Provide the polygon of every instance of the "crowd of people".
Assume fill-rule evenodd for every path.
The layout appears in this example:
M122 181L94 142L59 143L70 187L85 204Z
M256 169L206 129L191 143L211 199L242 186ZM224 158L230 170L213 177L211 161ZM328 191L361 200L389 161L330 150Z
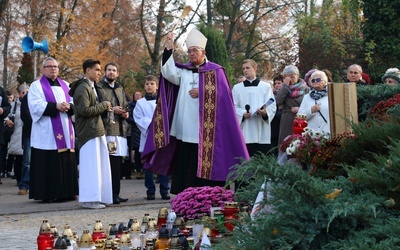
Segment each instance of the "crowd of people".
M117 80L119 73L117 64L110 62L105 65L103 74L100 60L88 59L82 63L83 77L71 84L59 77L59 66L56 59L49 57L42 62L42 76L29 85L23 84L17 87L18 97L0 87L0 121L5 125L0 127L0 157L1 177L15 176L21 196L29 194L30 199L51 202L78 199L83 208L100 209L109 204L118 204L129 199L120 197L120 181L123 176L130 178L133 170L138 180L144 177L144 184L147 190L145 199L153 201L156 197L156 182L159 182L159 192L162 199L170 200L170 193L177 194L189 187L204 186L224 186L232 167L257 154L277 154L276 149L286 137L292 134L292 124L297 114L304 114L312 130L326 133L330 132L328 92L327 84L332 81L332 74L327 70L311 69L302 79L297 66L289 65L269 83L265 78L257 76L258 65L253 59L245 59L242 64L243 75L238 76L238 83L231 88L223 67L208 60L205 51L207 39L199 30L193 29L188 35L186 43L189 62L182 64L174 61L174 33L169 33L166 37L160 68L161 78L149 74L144 81L144 94L136 90L130 98ZM348 67L346 81L364 85L370 83L369 76L362 72L361 66L355 64ZM394 85L400 82L400 69L390 67L382 78L383 84ZM157 181L153 180L156 173Z

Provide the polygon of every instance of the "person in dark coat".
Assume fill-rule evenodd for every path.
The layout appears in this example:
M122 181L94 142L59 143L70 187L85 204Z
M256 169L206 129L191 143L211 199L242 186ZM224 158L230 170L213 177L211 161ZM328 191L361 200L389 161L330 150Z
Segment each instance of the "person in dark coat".
M23 123L22 134L22 141L23 155L22 164L21 181L18 185L19 188L18 195L24 195L28 193L29 187L30 164L31 150L30 144L30 140L32 124L32 117L31 117L28 105L28 94L26 93L21 102L21 119Z
M143 165L141 159L141 153L139 152L140 140L140 131L136 124L134 120L133 113L135 107L138 100L142 98L143 96L141 92L137 90L138 91L135 91L133 95L133 99L128 105L129 112L129 116L126 121L131 127L131 150L130 154L131 158L131 162L133 163L133 169L135 173L135 178L138 179L142 179L143 177Z
M280 122L279 133L278 146L283 142L285 138L293 133L292 125L297 113L304 96L306 94L309 92L309 88L304 80L299 78L299 71L297 67L293 65L289 65L284 68L282 73L284 77L283 84L281 88L278 92L276 96L276 104L282 106L282 113Z
M5 90L0 86L0 111L0 124L4 124L4 118L7 117L10 111L11 106L8 100ZM0 126L0 153L3 153L6 149L4 146L5 142L4 141L3 126ZM0 164L4 166L0 166L0 169L5 169L4 162L0 160ZM2 183L0 178L0 184Z
M104 78L97 83L98 97L101 101L110 101L112 109L111 115L113 118L109 117L110 113L106 111L102 113L103 121L106 132L106 139L108 143L112 142L116 142L116 152L109 155L111 167L113 198L113 204L120 204L120 202L125 202L129 199L120 197L120 188L121 170L123 158L127 156L128 149L126 135L126 123L125 121L128 116L128 112L126 110L127 103L123 86L116 81L119 75L117 63L109 62L104 66L105 74Z
M279 135L279 130L280 122L282 114L282 105L277 105L276 103L277 107L276 113L271 123L271 143L273 148L276 148L274 151L275 154L278 154L278 148L277 150ZM283 75L279 74L273 78L273 92L276 99L278 92L281 88L283 83Z

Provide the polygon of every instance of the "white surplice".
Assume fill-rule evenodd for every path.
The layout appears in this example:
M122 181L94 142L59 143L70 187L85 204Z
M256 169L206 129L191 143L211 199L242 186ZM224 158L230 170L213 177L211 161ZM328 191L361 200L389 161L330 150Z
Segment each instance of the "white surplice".
M193 88L198 88L199 80L199 74L186 69L181 69L176 66L172 55L161 68L161 72L164 78L165 78L172 83L179 86L178 96L176 102L175 110L170 132L170 135L174 136L178 139L190 143L199 143L199 98L192 98L188 92Z
M28 97L28 104L32 119L31 146L38 149L49 150L57 150L56 139L55 141L54 135L53 128L50 116L42 116L47 106L48 102L47 102L41 85L40 80L36 80L30 85ZM72 135L70 135L69 126L68 113L59 112L65 138L75 137L73 129L72 131ZM51 86L52 91L55 97L57 103L66 102L66 97L64 92L61 86ZM67 148L71 148L70 142L71 141L67 139L66 142ZM70 83L63 81L68 85ZM72 104L72 96L70 102Z
M140 139L140 143L139 152L143 152L143 151L147 137L148 132L148 128L152 120L155 108L156 108L156 100L146 100L146 98L143 98L138 100L134 110L134 119L136 123L137 126L141 132Z
M246 144L254 143L259 144L271 144L271 128L270 124L275 115L276 107L275 99L270 84L260 81L258 86L245 87L243 82L237 84L233 87L232 92L236 113ZM266 107L268 118L268 120L263 120L260 115L253 115L248 119L242 121L243 115L246 111L245 106L248 104L250 108L249 112L253 114L266 103L272 98L275 101Z
M81 148L79 154L79 202L99 202L107 204L112 204L113 202L111 171L109 157L109 153L107 147L106 136L102 136L93 138L84 144Z

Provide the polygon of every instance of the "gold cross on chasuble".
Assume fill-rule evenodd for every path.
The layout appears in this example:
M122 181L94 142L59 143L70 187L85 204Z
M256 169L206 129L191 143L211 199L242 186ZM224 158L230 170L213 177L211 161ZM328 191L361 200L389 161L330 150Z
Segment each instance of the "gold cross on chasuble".
M63 137L61 134L58 134L57 137L57 139L61 140Z

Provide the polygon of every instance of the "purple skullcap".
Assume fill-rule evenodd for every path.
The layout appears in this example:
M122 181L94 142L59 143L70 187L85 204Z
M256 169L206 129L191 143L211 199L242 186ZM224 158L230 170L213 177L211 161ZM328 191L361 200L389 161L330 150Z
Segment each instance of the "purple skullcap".
M306 83L309 83L309 80L312 74L313 73L318 69L312 69L308 71L305 75L304 79Z

